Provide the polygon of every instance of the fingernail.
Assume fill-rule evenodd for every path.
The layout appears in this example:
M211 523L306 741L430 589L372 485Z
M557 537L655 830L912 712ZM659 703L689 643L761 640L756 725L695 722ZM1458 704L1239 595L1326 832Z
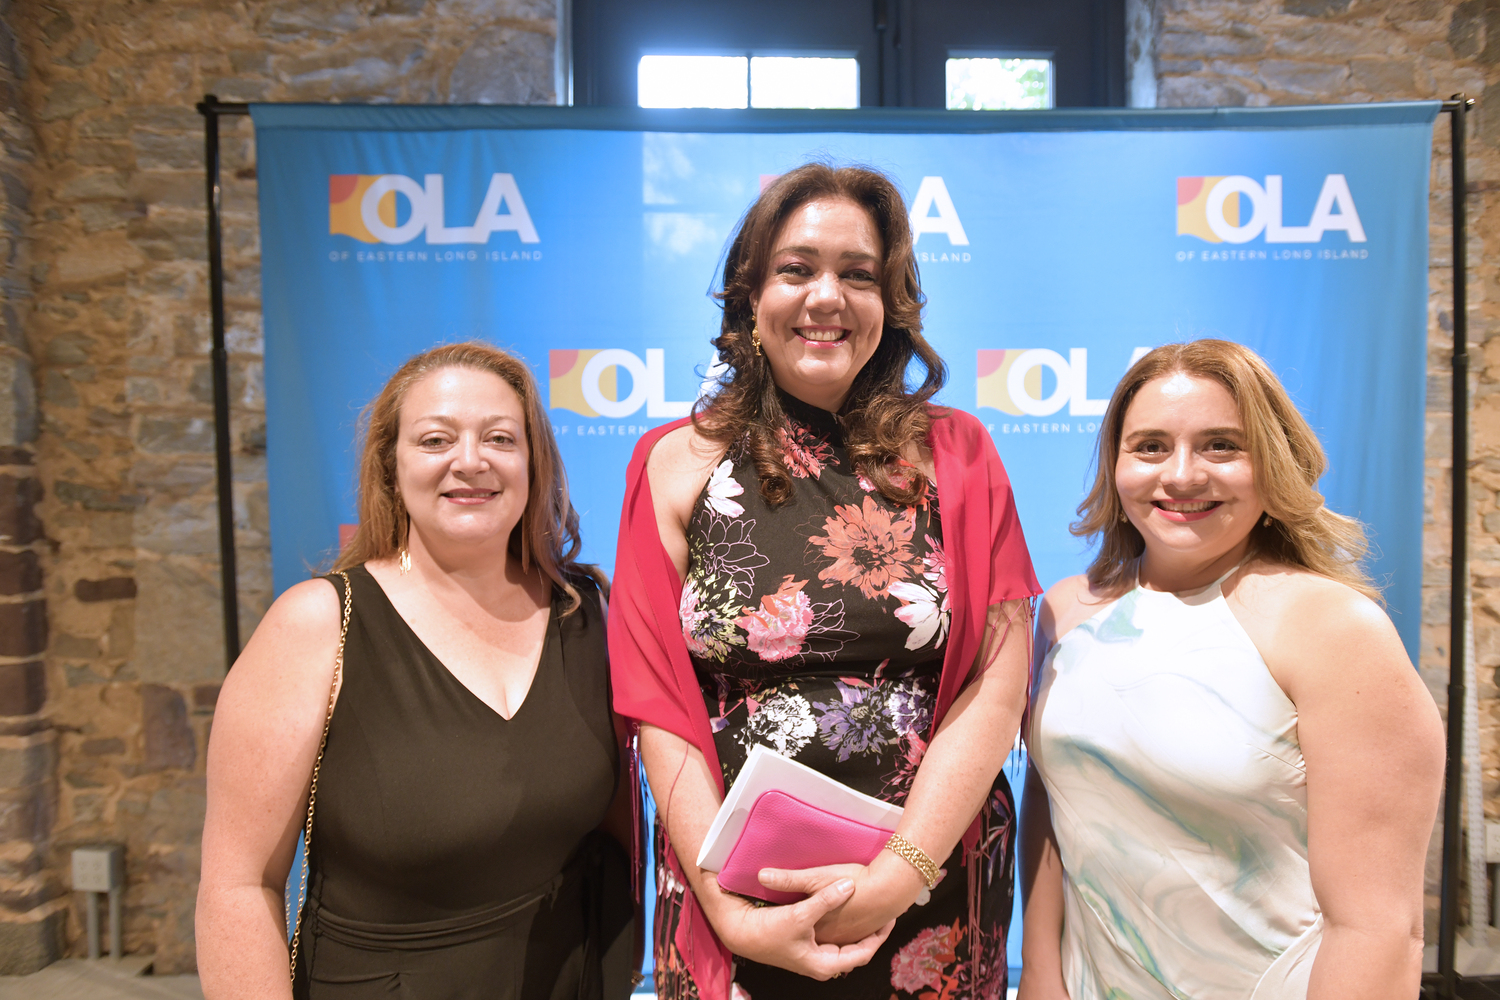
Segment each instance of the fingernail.
M854 883L849 879L843 879L836 883L837 890L842 894L851 893L854 889Z

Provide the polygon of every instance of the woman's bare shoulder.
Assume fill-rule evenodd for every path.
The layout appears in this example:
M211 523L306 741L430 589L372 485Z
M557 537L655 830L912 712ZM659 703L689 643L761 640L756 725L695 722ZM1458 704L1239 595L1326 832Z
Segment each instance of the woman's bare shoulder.
M304 794L308 775L328 711L342 616L340 594L328 580L312 579L289 588L270 607L226 677L216 705L208 755L211 815L216 787L231 787L237 800L260 809L270 800L294 816L298 797ZM265 817L257 810L254 823Z
M275 600L257 630L268 627L274 631L286 630L314 634L332 629L336 633L342 618L341 594L334 583L326 578L319 577L295 584Z
M1356 677L1384 676L1399 680L1412 668L1394 623L1378 603L1346 584L1301 568L1259 561L1248 566L1225 589L1231 609L1278 682L1295 703L1303 686L1324 676L1344 681Z
M705 475L721 460L726 449L723 444L708 437L692 422L666 433L653 447L647 459L647 472L655 478L659 475L678 476L702 471Z
M255 630L228 676L231 681L250 682L254 677L264 681L276 676L284 683L299 684L299 678L307 675L323 679L324 688L332 673L332 660L337 644L342 618L341 595L330 580L317 578L294 585L275 600Z
M1385 611L1373 600L1347 584L1297 566L1257 559L1248 564L1225 588L1226 596L1256 617L1277 626L1303 624L1325 630L1343 628L1366 629L1373 625L1391 626Z
M1050 645L1078 625L1089 619L1112 600L1112 596L1097 589L1089 581L1087 576L1082 574L1062 579L1049 588L1042 599L1038 617L1038 625L1041 638Z
M690 423L666 433L653 447L647 459L647 471L653 497L659 504L664 504L685 517L685 511L690 510L714 469L723 459L726 449L723 444L708 437L694 424Z

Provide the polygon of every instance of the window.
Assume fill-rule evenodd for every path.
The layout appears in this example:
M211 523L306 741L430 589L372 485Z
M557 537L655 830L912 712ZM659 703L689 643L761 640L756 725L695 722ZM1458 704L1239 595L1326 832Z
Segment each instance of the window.
M641 57L637 70L638 106L654 108L855 108L859 106L859 61L853 57L682 55L652 54Z
M567 27L573 98L581 105L626 107L647 106L821 107L830 108L915 107L936 109L950 107L949 59L1046 60L1045 103L1037 103L1035 80L1003 85L998 105L980 67L971 67L965 107L1075 107L1125 104L1125 0L839 0L758 0L754 3L709 3L702 0L567 0L572 12ZM732 98L711 90L708 71L655 84L644 78L642 60L675 54L736 60L737 69L721 71L735 80ZM791 65L772 74L798 83L776 82L762 74L786 57Z
M646 55L641 58L638 67L638 106L649 108L673 108L696 107L719 108L747 108L749 89L748 85L747 58L742 56L664 55Z
M760 108L809 108L846 109L859 107L859 72L857 59L852 57L771 57L752 57L750 68L751 107Z
M1053 65L1050 58L1005 56L950 56L946 61L946 107L950 110L1003 110L1048 109L1054 106L1052 81Z

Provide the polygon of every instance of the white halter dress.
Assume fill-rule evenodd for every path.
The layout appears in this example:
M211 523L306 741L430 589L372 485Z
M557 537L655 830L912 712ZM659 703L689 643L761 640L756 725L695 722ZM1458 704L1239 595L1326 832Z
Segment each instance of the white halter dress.
M1139 1000L1171 997L1198 1000L1303 1000L1324 924L1308 875L1306 771L1297 736L1297 712L1226 603L1220 588L1227 575L1190 598L1136 587L1063 636L1044 659L1034 690L1028 749L1049 793L1051 817L1065 873L1062 969L1072 1000Z

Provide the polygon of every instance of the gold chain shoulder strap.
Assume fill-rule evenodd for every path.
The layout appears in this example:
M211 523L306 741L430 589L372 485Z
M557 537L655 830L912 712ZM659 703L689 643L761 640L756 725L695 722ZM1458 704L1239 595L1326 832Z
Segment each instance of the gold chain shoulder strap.
M352 588L347 572L340 571L335 574L343 580L342 621L325 721L311 777L307 815L302 838L303 852L297 910L290 949L290 977L294 984L300 941L300 928L307 895L307 884L312 826L320 769L331 723L335 700L340 684L346 640L352 609ZM286 900L286 922L292 924L291 899Z

